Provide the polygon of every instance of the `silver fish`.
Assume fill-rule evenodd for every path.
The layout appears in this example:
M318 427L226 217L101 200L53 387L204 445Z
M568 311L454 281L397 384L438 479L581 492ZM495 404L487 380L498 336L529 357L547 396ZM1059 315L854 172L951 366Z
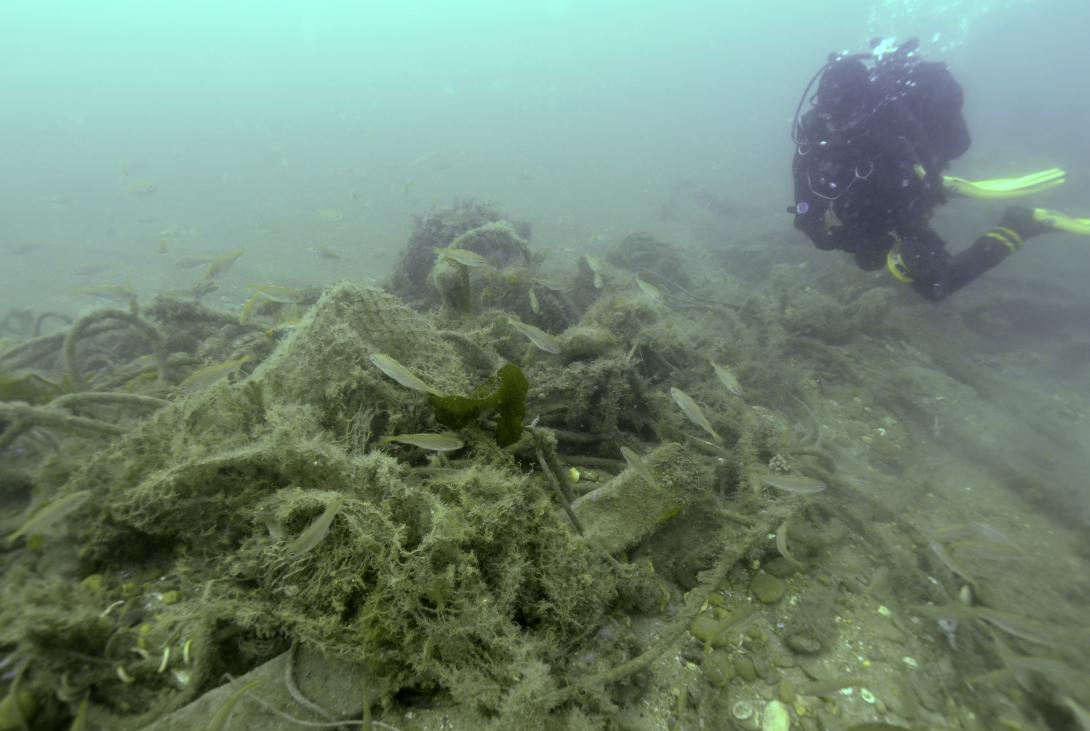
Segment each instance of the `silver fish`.
M740 398L742 397L742 388L737 378L729 367L712 362L713 368L718 379L727 391Z
M701 428L714 438L718 442L722 442L722 439L714 429L700 407L690 396L680 389L671 386L670 393L674 401L690 421Z
M464 446L464 442L453 434L445 433L417 433L413 434L392 435L383 437L381 441L385 443L391 442L411 445L427 450L441 452L454 451L460 449Z
M488 265L487 261L484 257L477 253L469 250L457 248L440 248L436 247L434 250L440 258L445 258L453 261L463 266L473 268L484 267Z
M622 455L629 466L634 472L651 486L657 488L658 484L645 460L639 455L627 447L621 445L620 450Z
M636 278L636 282L639 287L651 300L657 304L665 304L665 297L661 291L655 286L637 276Z
M509 318L509 322L514 329L524 336L528 338L535 347L547 353L556 354L560 352L560 347L558 341L552 336L538 328L532 325L527 324L513 318Z
M828 488L824 483L815 479L803 476L791 475L764 475L760 478L765 484L780 490L803 494L812 494L824 491Z
M333 520L347 499L344 495L339 495L328 503L323 513L311 522L287 548L288 556L296 557L308 552L325 539L329 532Z
M375 353L369 356L369 360L386 375L401 385L409 389L435 395L443 395L440 391L429 385L389 355L379 353Z
M86 490L75 492L60 498L49 501L37 509L18 529L7 537L9 547L14 545L21 536L39 533L62 520L82 506L90 498L91 492Z
M589 268L593 274L593 280L595 288L599 289L603 288L604 285L602 273L603 266L600 260L596 257L590 254L585 254L584 256Z

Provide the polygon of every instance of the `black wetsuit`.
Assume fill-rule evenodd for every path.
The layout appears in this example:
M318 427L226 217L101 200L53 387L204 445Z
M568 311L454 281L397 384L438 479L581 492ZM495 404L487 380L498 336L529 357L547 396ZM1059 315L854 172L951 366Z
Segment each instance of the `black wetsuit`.
M1022 242L1022 236L1004 227L994 229L960 253L951 256L942 238L929 226L932 209L945 201L941 172L970 146L970 137L961 113L962 91L943 63L916 62L878 67L870 71L859 88L852 90L851 99L836 98L837 109L823 108L819 91L817 106L801 117L796 134L798 144L793 162L796 206L794 224L821 249L851 252L857 265L868 271L888 266L893 274L928 299L941 300L1000 262Z

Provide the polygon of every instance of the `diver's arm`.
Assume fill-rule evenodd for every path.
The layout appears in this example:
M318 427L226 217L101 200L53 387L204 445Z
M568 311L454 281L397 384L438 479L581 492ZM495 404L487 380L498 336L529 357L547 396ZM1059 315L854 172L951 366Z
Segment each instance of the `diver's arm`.
M832 240L827 231L824 222L824 218L829 206L829 202L812 195L805 177L806 173L798 155L796 155L793 166L796 204L793 209L788 209L794 211L794 226L808 237L818 249L827 250L836 248L836 244Z

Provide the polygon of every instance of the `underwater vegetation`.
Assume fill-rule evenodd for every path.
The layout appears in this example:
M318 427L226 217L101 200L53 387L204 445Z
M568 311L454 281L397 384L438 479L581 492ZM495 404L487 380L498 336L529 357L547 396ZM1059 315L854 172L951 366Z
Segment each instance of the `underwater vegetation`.
M876 486L901 488L914 448L930 437L930 414L884 410L874 393L905 390L886 368L876 383L842 346L887 337L879 295L866 295L874 319L854 314L850 332L835 324L846 305L828 293L801 288L790 266L753 291L727 276L694 271L675 248L644 233L550 269L530 246L530 232L486 206L464 203L419 220L395 275L384 289L342 282L319 294L259 284L240 314L219 311L190 300L160 295L145 308L95 310L46 335L31 318L11 318L0 357L0 498L3 526L0 662L5 670L0 729L261 728L274 723L382 728L581 729L719 728L763 729L993 728L1050 713L1073 721L1088 702L1083 636L1060 616L1035 617L994 588L994 564L1033 560L1020 540L976 518L923 532ZM226 271L240 251L201 263ZM964 677L997 691L987 698L965 688ZM799 322L820 324L799 336Z

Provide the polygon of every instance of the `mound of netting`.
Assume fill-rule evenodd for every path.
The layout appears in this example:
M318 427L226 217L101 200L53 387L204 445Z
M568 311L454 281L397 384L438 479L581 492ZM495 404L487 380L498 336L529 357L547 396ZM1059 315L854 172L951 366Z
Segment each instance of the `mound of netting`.
M616 595L618 581L607 557L574 534L548 492L535 485L483 434L467 467L411 466L388 453L364 448L379 433L438 432L426 396L400 387L369 362L370 353L386 353L445 393L468 392L489 374L472 371L428 320L385 292L345 284L331 289L252 375L235 383L223 381L170 405L88 461L59 493L88 495L73 531L84 579L25 580L16 592L36 610L7 616L6 637L31 644L39 683L44 673L71 699L92 691L99 709L117 714L111 723L139 725L221 683L224 673L241 674L298 644L357 668L373 704L389 704L396 698L438 698L491 715L516 712L511 706L555 687L548 668L562 668L573 645L595 630ZM97 662L71 663L73 650Z

